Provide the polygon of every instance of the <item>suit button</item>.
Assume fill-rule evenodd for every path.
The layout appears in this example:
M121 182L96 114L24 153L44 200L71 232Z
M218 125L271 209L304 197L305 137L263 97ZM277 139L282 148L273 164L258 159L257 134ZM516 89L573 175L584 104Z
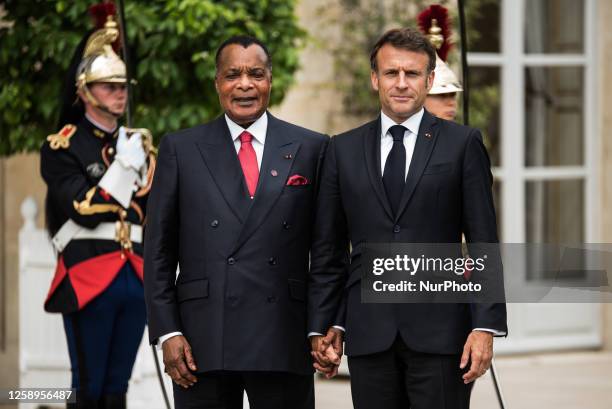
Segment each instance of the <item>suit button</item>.
M234 265L236 262L236 260L232 257L231 257L227 259L227 264L230 265Z
M219 221L217 220L213 220L210 224L211 227L215 228L219 226Z
M286 221L283 221L283 225L284 229L288 230L292 228L291 224Z
M274 257L270 257L268 261L269 264L272 265L276 265L277 263L277 259Z
M399 225L395 225L393 229L394 234L395 233L399 233L401 230L400 226Z
M269 303L273 303L277 301L277 298L273 296L269 296L268 295L267 300Z

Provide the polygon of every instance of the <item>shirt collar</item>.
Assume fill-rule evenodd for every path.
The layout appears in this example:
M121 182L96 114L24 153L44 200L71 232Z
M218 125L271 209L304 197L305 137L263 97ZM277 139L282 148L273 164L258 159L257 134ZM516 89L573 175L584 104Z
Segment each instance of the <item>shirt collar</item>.
M95 136L100 139L111 138L116 138L117 134L118 127L116 126L111 130L105 127L85 113L84 118L81 123L86 125L86 126L93 134Z
M416 135L418 134L419 127L424 114L424 108L421 108L420 110L411 116L403 122L401 124L397 124L395 121L388 117L385 113L381 111L381 125L382 137L386 136L390 128L395 125L401 125L405 127L412 133Z
M110 134L114 133L117 128L117 126L116 125L113 129L109 129L105 127L96 121L92 118L86 113L85 112L85 116L88 121L97 128L98 128L108 134Z
M225 118L233 141L239 138L240 134L246 130L259 142L263 145L265 141L268 121L267 112L264 112L257 120L246 129L232 121L226 113Z

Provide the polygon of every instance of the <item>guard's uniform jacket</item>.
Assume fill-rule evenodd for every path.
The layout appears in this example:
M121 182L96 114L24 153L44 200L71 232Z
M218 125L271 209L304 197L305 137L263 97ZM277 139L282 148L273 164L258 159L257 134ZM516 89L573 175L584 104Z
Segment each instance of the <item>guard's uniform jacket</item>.
M132 230L141 228L145 222L146 203L155 164L149 163L147 185L134 192L129 208L125 209L97 184L114 159L118 132L108 133L97 127L85 117L78 125L65 125L59 132L48 137L41 150L41 173L48 187L47 202L47 224L52 237L70 219L83 228L95 229L102 223L117 223L117 235L119 231L118 221L122 218L132 226ZM81 309L108 287L124 265L129 262L142 282L143 275L142 240L132 240L132 251L124 249L118 239L106 238L73 238L59 254L56 271L45 304L45 310L51 312L70 313Z

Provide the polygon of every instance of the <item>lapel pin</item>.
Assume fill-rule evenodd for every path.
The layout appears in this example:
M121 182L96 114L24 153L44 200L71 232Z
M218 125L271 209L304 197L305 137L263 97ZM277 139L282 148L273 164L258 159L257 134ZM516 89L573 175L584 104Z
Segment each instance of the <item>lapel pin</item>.
M292 154L288 154L283 157L286 159L292 159Z
M271 171L271 175L274 177L278 176L278 174L277 170L273 169Z
M433 136L431 134L427 132L426 134L425 132L425 137L430 138Z

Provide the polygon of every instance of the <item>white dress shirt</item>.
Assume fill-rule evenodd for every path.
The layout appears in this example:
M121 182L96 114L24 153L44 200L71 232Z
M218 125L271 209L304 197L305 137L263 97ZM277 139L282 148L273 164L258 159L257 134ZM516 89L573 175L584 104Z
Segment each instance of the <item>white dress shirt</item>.
M268 122L267 112L264 112L257 120L246 129L232 121L225 113L225 118L237 155L241 147L240 134L246 130L253 136L252 143L257 159L258 167L260 170L263 156L265 142ZM168 339L174 336L181 335L183 333L176 331L159 337L157 345L158 349Z
M261 117L260 117L246 129L237 124L229 118L227 114L224 115L237 153L239 152L241 146L241 142L239 137L242 132L247 131L253 136L252 142L251 142L257 157L258 168L261 169L261 166L263 155L266 136L268 120L267 114L265 111Z
M414 150L421 121L425 110L422 107L421 110L416 113L400 124L398 124L381 111L381 174L384 173L385 164L388 157L393 146L393 138L389 130L393 125L403 125L406 129L403 141L406 151L406 155L405 178L407 178L409 168Z

